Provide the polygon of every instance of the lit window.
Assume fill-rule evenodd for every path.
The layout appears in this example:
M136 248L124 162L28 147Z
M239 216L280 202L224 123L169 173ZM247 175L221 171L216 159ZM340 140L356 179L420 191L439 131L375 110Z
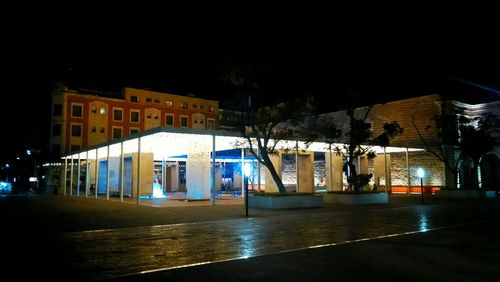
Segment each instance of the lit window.
M106 109L103 107L102 106L99 110L99 113L102 115L106 114Z
M131 96L130 99L131 102L139 102L139 98L136 96Z
M171 101L166 101L166 106L170 108L173 107L173 102Z

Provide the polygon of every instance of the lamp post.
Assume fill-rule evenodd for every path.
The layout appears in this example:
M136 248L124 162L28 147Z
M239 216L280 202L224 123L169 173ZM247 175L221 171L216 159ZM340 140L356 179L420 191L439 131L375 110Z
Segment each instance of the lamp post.
M245 216L248 217L248 179L251 171L250 164L246 163L245 162L243 166L244 182L244 190L245 196L244 194L245 200Z
M424 204L424 200L423 183L423 178L425 175L425 173L423 169L422 168L418 168L417 172L417 176L420 178L421 190L421 200L422 204Z

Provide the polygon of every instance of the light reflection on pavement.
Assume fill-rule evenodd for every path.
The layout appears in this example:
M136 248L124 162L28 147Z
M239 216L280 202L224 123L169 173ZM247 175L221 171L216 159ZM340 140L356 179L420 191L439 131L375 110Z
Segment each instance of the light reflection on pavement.
M206 222L112 229L93 232L79 232L59 233L60 241L68 259L65 263L83 277L90 279L98 279L143 272L167 269L199 264L245 258L316 246L412 232L422 232L443 227L485 220L494 218L494 213L498 214L499 207L490 207L494 212L474 212L478 210L474 205L461 204L416 206L331 213L301 214L299 209L296 213L283 216L276 212L277 216L236 219Z

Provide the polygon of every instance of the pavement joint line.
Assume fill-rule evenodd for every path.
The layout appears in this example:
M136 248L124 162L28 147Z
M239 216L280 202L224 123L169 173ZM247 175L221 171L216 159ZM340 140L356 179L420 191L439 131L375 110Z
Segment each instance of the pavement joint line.
M212 261L207 261L161 268L130 273L112 276L113 277L105 277L94 279L92 281L99 281L123 277L127 277L141 275L158 272L205 265L241 260L277 254L282 254L306 250L313 249L336 246L369 241L402 236L441 230L457 228L471 225L482 224L490 222L500 221L500 218L495 218L493 219L485 219L477 221L451 225L419 230L391 234L351 240L340 242L316 245L268 253L247 256L243 256Z

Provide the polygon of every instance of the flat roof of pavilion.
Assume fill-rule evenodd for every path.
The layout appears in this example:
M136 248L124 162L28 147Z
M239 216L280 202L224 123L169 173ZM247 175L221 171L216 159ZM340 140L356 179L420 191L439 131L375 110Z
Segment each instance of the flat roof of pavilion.
M139 138L141 143L140 150L141 153L153 153L154 160L166 160L174 158L176 156L186 155L195 150L199 153L202 149L209 152L216 151L221 151L242 148L249 148L248 143L241 133L236 131L196 129L164 127L158 127L141 132L89 147L83 150L63 155L62 158L86 158L93 159L96 154L106 154L108 148L111 156L119 156L123 151L123 154L137 153L139 148L138 146ZM329 144L322 142L314 142L307 147L307 151L322 152L329 152ZM293 140L284 140L278 142L277 149L288 147L293 149L298 141L299 148L306 148L304 142ZM385 152L392 153L411 151L424 151L424 149L417 148L395 147L390 146L385 148ZM372 150L379 154L384 152L384 147L373 146ZM342 148L343 144L336 143L331 146L338 146ZM212 142L215 138L215 149Z

